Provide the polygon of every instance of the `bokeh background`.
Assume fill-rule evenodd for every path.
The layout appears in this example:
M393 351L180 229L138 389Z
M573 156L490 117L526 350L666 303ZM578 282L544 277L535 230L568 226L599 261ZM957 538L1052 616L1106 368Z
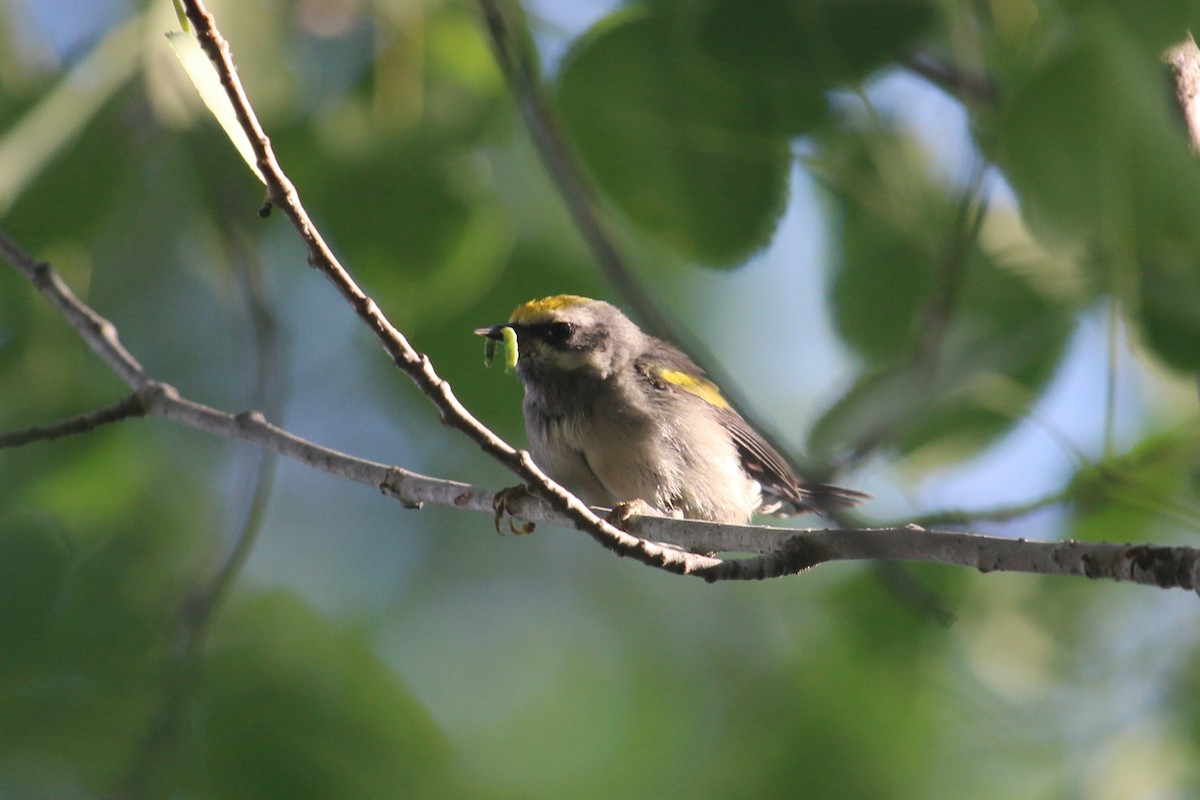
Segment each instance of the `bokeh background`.
M249 94L306 206L354 275L481 419L522 444L517 381L484 365L475 327L500 321L522 300L564 291L653 306L804 468L874 494L862 522L942 521L1002 536L1198 544L1196 374L1200 367L1200 182L1160 55L1198 20L1194 3L865 0L535 2L499 6L546 84L546 97L631 277L619 286L602 276L541 164L475 4L459 0L212 0ZM800 577L750 585L707 585L615 559L580 533L543 526L531 538L497 537L488 518L445 509L406 510L376 493L285 461L265 468L256 449L155 419L129 421L72 439L0 450L0 798L738 797L1181 798L1200 795L1200 605L1186 592L944 568L830 564ZM260 219L263 191L199 100L163 34L180 26L168 0L0 0L0 226L112 321L149 372L193 398L234 412L257 406L294 433L362 457L499 489L513 479L438 418L316 271L281 214ZM0 431L46 423L116 401L126 390L16 271L0 267ZM196 626L196 598L248 529L254 545L205 625Z

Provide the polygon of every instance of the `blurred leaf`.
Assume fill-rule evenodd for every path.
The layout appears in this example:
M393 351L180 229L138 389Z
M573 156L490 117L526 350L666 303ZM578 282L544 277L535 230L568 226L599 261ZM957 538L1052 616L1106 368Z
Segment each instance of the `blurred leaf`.
M810 448L827 456L884 446L908 453L920 448L931 448L927 454L956 459L977 451L1018 422L1053 374L1064 351L1072 325L1068 311L1032 290L1027 283L980 256L964 278L969 285L963 304L957 308L930 364L903 360L867 373L815 423L810 436Z
M1194 245L1172 255L1160 250L1160 257L1148 256L1141 261L1141 284L1138 296L1140 308L1136 309L1145 344L1169 366L1191 373L1200 371L1200 308L1200 235Z
M827 102L824 92L831 85L827 75L805 59L798 47L797 24L791 9L780 3L763 3L750 6L733 2L720 2L697 10L698 39L703 50L730 78L739 82L743 92L762 98L768 109L770 130L785 135L798 135L810 130L823 120L827 112Z
M265 179L258 167L256 156L249 138L241 126L234 108L223 86L214 66L193 35L185 32L169 32L167 38L183 69L202 100L244 161L259 181L265 184ZM186 16L180 19L186 24Z
M1148 62L1130 47L1125 31L1099 13L1083 17L1074 40L1016 90L1001 112L996 132L997 156L1028 207L1024 212L1059 232L1098 239L1115 258L1128 258L1130 242L1151 243L1160 237L1194 229L1200 222L1200 213L1192 200L1200 191L1200 168L1188 152L1182 130L1170 108L1171 97L1157 63Z
M6 674L24 663L35 662L37 653L52 625L54 612L76 554L69 538L43 520L21 519L8 516L0 519L0 675Z
M121 193L128 177L127 165L138 149L136 142L137 129L128 116L129 94L118 92L115 99L93 113L86 121L87 127L79 137L60 142L60 147L48 155L35 181L19 187L10 210L4 213L2 200L0 206L7 229L26 241L55 241L77 237L85 240L98 234L100 223L109 211L112 197ZM23 160L35 157L27 149L20 148L11 156Z
M1072 533L1075 538L1116 541L1144 542L1160 529L1165 520L1193 530L1200 526L1200 430L1191 424L1145 438L1128 452L1079 470L1072 479L1069 493L1076 517Z
M0 141L0 217L4 216L42 172L70 149L73 142L136 72L140 41L138 37L144 21L139 17L113 29L72 73L63 76L59 84L25 111L19 119L4 125L4 133ZM75 172L73 189L86 188L87 183ZM110 184L105 182L89 188L108 189ZM50 217L61 223L64 216ZM110 147L121 138L108 141Z
M930 301L937 285L937 266L934 255L914 243L909 235L857 213L850 213L842 224L842 258L834 275L831 295L838 335L870 364L885 363L901 356L910 349L921 318L920 313Z
M65 533L51 521L35 522L10 515L0 521L0 555L4 556L4 586L11 589L0 597L0 648L6 655L0 662L0 752L5 753L4 776L23 775L15 796L39 796L65 778L99 796L114 786L160 698L163 662L184 572L194 558L193 541L175 521L191 511L182 494L163 486L152 503L143 496L137 512L118 521L93 523L82 538ZM110 481L122 480L110 472Z
M181 0L173 0L174 9L181 28L185 32L190 33L191 29L190 20L188 20L185 9Z
M572 137L599 185L634 223L685 255L710 266L735 263L766 243L784 206L790 159L786 140L773 132L768 105L701 60L685 28L672 27L671 20L644 13L625 13L605 21L577 42L563 64L557 96Z
M810 447L826 456L887 446L908 452L935 444L940 455L960 456L983 446L1017 422L1055 371L1072 327L1071 308L1033 284L1022 271L993 258L972 235L964 198L955 198L933 181L919 153L902 136L842 132L838 140L826 143L816 159L831 186L836 187L842 246L831 289L835 325L840 336L866 361L868 370L812 428Z
M211 652L203 671L201 696L205 712L204 774L210 779L215 796L223 798L387 798L419 796L427 782L441 775L449 754L441 733L391 670L371 650L367 642L315 612L294 595L278 592L229 607L212 633Z
M936 705L922 703L922 682L911 680L927 660L935 661L944 638L935 624L890 593L876 578L860 569L828 590L825 601L835 635L796 638L796 652L771 668L745 657L730 666L727 712L720 722L726 730L727 759L714 759L709 772L719 788L712 796L920 797L919 776L928 769L929 748L938 736ZM875 753L874 769L857 769L863 752ZM819 749L807 746L814 738L822 740Z
M1068 12L1082 17L1099 12L1110 18L1116 26L1136 38L1142 58L1149 60L1157 58L1165 48L1184 39L1188 31L1200 28L1200 6L1190 0L1161 0L1152 4L1133 4L1118 0L1067 0L1062 4Z
M810 91L815 87L832 88L836 85L861 80L878 68L909 51L915 39L930 32L937 17L937 4L926 0L891 0L883 4L872 0L767 0L750 4L729 0L718 0L703 11L703 42L719 63L745 72L747 76L772 85Z
M1146 342L1168 365L1187 370L1200 369L1200 324L1194 311L1200 301L1200 209L1194 201L1200 194L1200 166L1188 149L1162 76L1131 42L1129 32L1115 16L1098 11L1082 16L1078 38L1025 83L1003 110L999 130L1004 143L1001 157L1024 202L1024 213L1039 221L1041 231L1052 239L1066 235L1083 240L1098 256L1083 262L1094 272L1094 283L1133 301L1128 308L1142 328Z
M332 170L315 152L295 149L294 180L321 198L319 210L314 212L356 276L394 318L407 327L439 321L485 294L493 284L512 247L511 223L507 212L498 204L486 181L486 172L470 168L474 165L455 161L433 143L415 143L399 153L381 149L357 159L342 161Z
M925 159L912 140L895 134L840 129L822 138L816 164L833 190L840 242L840 256L832 276L831 295L834 322L839 336L872 366L889 362L910 351L922 317L940 282L952 249L957 225L955 204L945 188L933 183Z

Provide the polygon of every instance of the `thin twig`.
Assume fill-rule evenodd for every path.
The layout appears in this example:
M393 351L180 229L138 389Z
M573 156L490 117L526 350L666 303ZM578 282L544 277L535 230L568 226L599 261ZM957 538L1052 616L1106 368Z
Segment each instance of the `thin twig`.
M1115 444L1117 401L1119 378L1120 345L1119 336L1121 305L1115 293L1109 298L1105 340L1106 348L1106 366L1104 378L1104 415L1101 453L1105 459L1113 455Z
M0 434L0 449L8 447L17 447L39 441L47 441L63 437L91 432L99 427L132 417L141 416L145 413L135 392L127 396L112 405L50 424L32 427Z
M98 315L76 297L69 287L48 264L38 262L25 253L4 234L0 233L0 253L51 303L101 359L131 388L138 389L147 379L144 369L120 343L117 329L109 321Z
M242 286L251 335L253 356L250 399L251 407L261 409L268 418L280 418L283 407L282 351L279 336L279 327L273 311L265 298L260 265L249 248L238 248L240 255L235 255L234 261ZM254 546L263 521L274 484L277 454L268 450L259 449L252 492L241 526L228 555L200 594L213 611L221 605L233 582L240 573Z
M972 248L977 240L986 214L987 204L983 191L986 164L981 160L976 160L966 189L959 199L955 221L948 233L945 248L939 260L936 288L913 335L907 360L893 367L902 375L907 374L923 397L934 397L947 388L939 384L943 347L961 300ZM845 456L837 461L838 469L846 469L862 462L894 435L895 414L889 414L865 431L846 448ZM877 125L883 125L868 98L863 92L862 100Z
M936 283L937 289L925 311L915 338L911 360L925 381L931 382L937 370L942 349L959 304L972 249L977 241L987 210L987 201L982 191L987 164L979 157L975 157L966 189L959 198L956 215L940 265Z
M975 511L965 509L934 511L916 518L912 522L923 527L933 527L951 525L971 525L983 522L1009 522L1065 502L1069 499L1069 490L1065 488L1043 497L1034 499L1026 503L1004 506L992 509Z
M979 109L994 105L998 97L996 88L986 77L968 74L960 68L929 52L916 52L900 60L901 65L933 84L972 109Z

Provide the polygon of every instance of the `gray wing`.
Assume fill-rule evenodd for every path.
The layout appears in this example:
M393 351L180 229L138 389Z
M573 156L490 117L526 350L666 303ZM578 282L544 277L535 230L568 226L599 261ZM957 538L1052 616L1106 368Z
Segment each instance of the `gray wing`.
M706 404L736 444L744 470L762 486L764 493L764 509L769 513L789 514L810 511L823 511L855 505L870 497L866 493L828 484L802 481L797 478L785 459L730 406ZM703 371L680 351L660 340L652 340L656 347L635 365L637 369L661 390L679 392L680 388L660 379L656 370L662 367L678 370L710 385ZM695 402L705 402L696 396Z
M736 443L744 470L761 484L765 494L776 498L784 505L772 512L801 513L808 511L823 511L856 505L870 496L864 493L829 484L802 481L796 477L784 458L767 442L736 412L729 408L719 409L718 419Z

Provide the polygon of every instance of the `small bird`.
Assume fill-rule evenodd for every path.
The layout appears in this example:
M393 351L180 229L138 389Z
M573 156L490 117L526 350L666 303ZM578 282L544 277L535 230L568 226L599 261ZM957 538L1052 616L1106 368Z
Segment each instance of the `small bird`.
M756 512L784 516L857 504L870 496L853 490L798 479L782 457L727 402L716 385L679 349L640 330L622 311L607 302L573 295L558 295L528 302L514 309L507 323L478 329L474 333L495 341L506 341L525 390L523 409L532 457L545 472L588 504L613 509L643 502L654 512L671 516L744 525Z

